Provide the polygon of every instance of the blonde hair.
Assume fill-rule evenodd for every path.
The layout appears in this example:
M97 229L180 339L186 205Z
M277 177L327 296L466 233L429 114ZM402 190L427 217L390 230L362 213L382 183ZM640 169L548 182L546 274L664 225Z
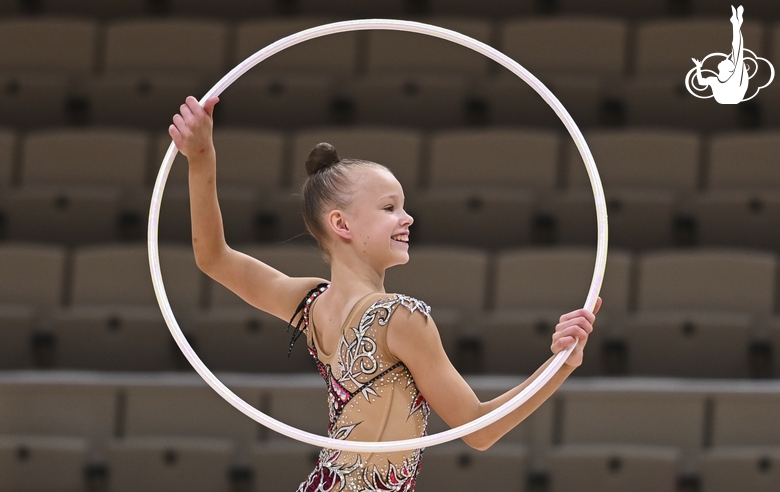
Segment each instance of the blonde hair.
M329 208L344 209L349 205L352 199L350 186L351 182L348 171L357 167L381 169L390 172L387 167L371 161L356 159L339 159L335 147L328 143L319 143L311 151L305 164L307 177L302 187L302 208L303 218L308 231L316 240L327 261L331 257L326 245L327 232L322 220L324 212Z

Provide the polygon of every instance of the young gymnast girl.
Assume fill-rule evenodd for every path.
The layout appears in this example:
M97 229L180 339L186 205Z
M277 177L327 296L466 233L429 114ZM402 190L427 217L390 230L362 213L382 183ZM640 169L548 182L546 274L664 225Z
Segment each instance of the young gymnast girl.
M520 392L528 381L492 400L481 403L447 357L428 306L423 301L401 294L384 292L385 269L408 262L410 229L414 219L405 212L402 186L384 165L356 159L340 159L332 145L320 144L313 149L306 163L308 177L302 189L304 221L331 266L331 280L316 278L292 278L258 260L230 248L225 241L216 188L216 155L212 140L212 112L218 98L210 98L202 108L195 98L188 97L168 130L177 147L188 158L193 250L200 269L255 307L297 325L293 340L303 333L328 390L330 421L328 433L331 438L364 441L400 440L424 436L430 405L449 426L459 426L490 412ZM323 449L314 470L300 486L298 492L353 491L413 491L423 451L362 454ZM541 405L582 362L584 347L595 320L594 314L582 309L563 315L552 338L553 355L576 341L577 347L551 381L523 405L504 418L463 438L470 446L484 451Z

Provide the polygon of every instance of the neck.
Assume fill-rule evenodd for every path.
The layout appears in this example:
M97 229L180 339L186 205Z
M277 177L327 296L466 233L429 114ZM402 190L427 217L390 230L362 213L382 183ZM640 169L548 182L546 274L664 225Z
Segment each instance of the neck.
M385 268L376 268L352 254L343 255L333 254L331 258L331 280L330 291L343 299L349 299L363 296L372 292L385 292L384 286Z

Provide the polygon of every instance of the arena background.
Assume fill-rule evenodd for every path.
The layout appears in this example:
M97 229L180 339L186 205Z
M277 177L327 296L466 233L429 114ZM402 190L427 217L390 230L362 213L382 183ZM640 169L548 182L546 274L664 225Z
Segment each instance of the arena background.
M293 491L312 468L318 450L268 432L225 403L202 382L179 353L159 313L150 282L145 237L151 187L167 144L169 120L187 95L200 96L241 59L284 35L334 20L370 17L415 19L447 27L492 44L546 82L583 130L599 167L608 200L611 237L602 311L586 351L585 363L549 402L486 453L458 443L427 449L418 491L780 491L780 325L777 281L780 215L780 82L775 81L750 101L728 106L690 96L682 83L695 58L731 50L730 4L722 0L206 0L0 0L0 469L0 492ZM299 45L259 65L224 93L214 115L220 200L229 244L293 275L329 275L313 241L304 234L296 195L307 150L321 140L335 144L341 156L372 159L390 166L404 186L412 216L410 264L388 271L387 289L417 296L431 304L447 351L483 400L520 382L549 356L549 339L559 316L583 304L595 261L595 210L584 167L561 123L536 93L498 66L462 47L407 33L361 32L336 35ZM202 359L248 402L287 423L324 435L327 417L324 386L301 342L288 361L286 324L255 310L198 272L190 243L186 159L174 163L163 202L160 230L163 274L176 315ZM746 47L780 67L780 2L747 0L742 30ZM431 433L446 427L432 416ZM755 82L769 74L762 65Z

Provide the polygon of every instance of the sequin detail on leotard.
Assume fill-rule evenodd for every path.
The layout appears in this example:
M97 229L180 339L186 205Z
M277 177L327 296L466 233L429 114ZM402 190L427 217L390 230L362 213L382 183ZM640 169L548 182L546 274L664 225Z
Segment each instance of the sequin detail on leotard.
M329 424L328 436L332 438L366 441L380 441L406 439L425 435L429 410L428 404L418 390L408 369L389 352L386 343L386 326L397 306L403 306L413 313L418 311L428 318L431 309L425 303L408 296L393 294L376 294L366 297L358 303L346 323L335 351L328 356L318 353L316 340L309 328L309 308L320 294L328 289L313 290L302 303L305 320L302 329L307 335L309 351L314 358L328 389ZM322 449L315 469L299 487L297 492L376 491L413 492L420 467L422 449L404 452L363 454ZM368 307L360 311L368 303Z

